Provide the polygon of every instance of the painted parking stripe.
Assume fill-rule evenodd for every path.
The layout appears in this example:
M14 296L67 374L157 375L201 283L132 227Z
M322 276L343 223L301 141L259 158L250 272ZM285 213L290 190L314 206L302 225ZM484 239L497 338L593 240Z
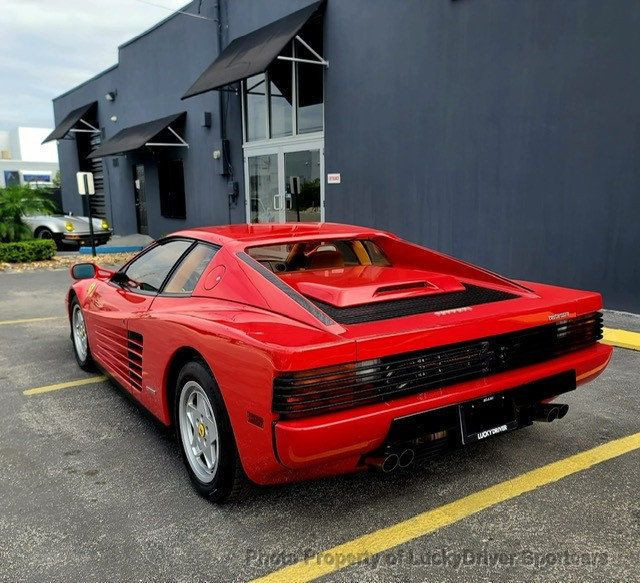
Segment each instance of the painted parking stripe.
M51 317L45 317L22 319L10 320L6 320L0 321L0 325L9 325L24 324L28 323L48 321L60 319L63 317L61 316L55 316Z
M434 532L496 505L589 468L595 465L636 450L640 449L640 432L627 437L621 438L539 468L424 513L386 528L381 529L321 552L305 561L296 563L257 579L253 583L298 582L307 582L367 559L375 555Z
M23 391L23 395L29 396L51 392L63 389L72 388L101 382L107 380L107 376L102 375L87 378L74 380L66 382L33 388Z
M603 333L603 343L618 347L636 350L640 350L640 333L618 329L604 328Z

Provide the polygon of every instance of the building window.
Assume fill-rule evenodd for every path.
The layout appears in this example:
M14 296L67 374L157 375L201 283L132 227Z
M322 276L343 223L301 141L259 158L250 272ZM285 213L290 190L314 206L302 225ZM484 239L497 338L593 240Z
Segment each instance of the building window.
M300 134L323 131L323 75L324 67L308 63L296 63L297 99L297 129ZM320 54L324 54L322 28L318 26L308 26L303 30L304 39ZM304 53L305 49L299 45L296 45L297 57L308 58L308 53Z
M182 160L175 160L171 161L161 161L158 165L158 175L161 215L166 218L177 219L186 219L186 209L184 179L183 167Z
M246 122L246 140L250 141L267 138L267 125L268 121L267 106L267 94L266 89L265 74L261 74L248 78L244 83Z
M270 131L270 137L274 138L279 137L291 136L293 132L293 87L294 81L293 76L292 65L291 61L276 60L269 68L267 72L269 83ZM291 56L292 51L290 42L288 46L282 53Z
M323 131L323 79L324 67L319 64L277 59L268 68L266 72L247 79L243 82L244 104L245 141L249 142L271 138L279 138ZM322 54L323 50L321 18L304 27L301 35L317 53ZM292 40L279 55L284 57L303 59L313 58L306 48Z
M4 170L4 179L6 187L16 186L20 186L20 176L19 171L15 170L16 171L10 170Z

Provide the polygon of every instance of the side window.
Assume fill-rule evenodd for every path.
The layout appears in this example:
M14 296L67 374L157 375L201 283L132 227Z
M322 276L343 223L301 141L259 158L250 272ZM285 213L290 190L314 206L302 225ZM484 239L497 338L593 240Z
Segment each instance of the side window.
M183 260L174 272L162 293L172 293L181 294L193 292L198 281L207 266L216 253L217 248L204 244L198 243Z
M175 264L193 243L193 241L185 240L172 240L165 243L161 243L130 263L126 270L126 274L131 280L137 284L137 288L143 291L157 292L165 279Z
M362 242L370 258L373 265L380 266L390 266L391 264L382 251L373 241L367 240L362 241Z

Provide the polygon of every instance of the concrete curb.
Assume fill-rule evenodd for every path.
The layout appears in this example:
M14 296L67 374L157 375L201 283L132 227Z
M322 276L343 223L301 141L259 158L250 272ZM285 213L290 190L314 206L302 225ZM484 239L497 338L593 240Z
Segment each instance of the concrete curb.
M137 246L100 246L96 247L96 254L122 253L137 252L143 249L144 246L139 245ZM92 251L91 247L80 247L79 254L84 255L90 255Z

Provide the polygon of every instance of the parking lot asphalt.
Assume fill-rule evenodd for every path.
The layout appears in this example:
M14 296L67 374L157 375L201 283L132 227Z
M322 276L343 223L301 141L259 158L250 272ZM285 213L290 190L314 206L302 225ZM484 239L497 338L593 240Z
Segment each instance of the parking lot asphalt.
M447 504L550 463L640 431L640 351L616 349L611 364L597 380L565 396L571 410L565 419L549 424L539 424L445 455L428 465L392 475L365 473L279 487L253 488L241 502L215 507L197 496L191 488L174 437L107 380L27 396L25 390L92 377L76 368L64 312L64 294L70 282L66 270L0 274L0 561L0 581L244 581L273 572L287 564ZM640 487L638 483L640 448L508 500L383 552L378 558L346 567L323 577L322 581L640 581ZM638 320L628 315L606 314L609 325L631 329Z

